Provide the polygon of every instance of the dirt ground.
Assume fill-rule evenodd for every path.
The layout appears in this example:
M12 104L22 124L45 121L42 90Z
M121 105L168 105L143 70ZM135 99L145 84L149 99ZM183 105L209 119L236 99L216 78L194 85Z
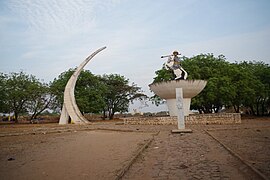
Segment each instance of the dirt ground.
M176 128L175 126L127 125L118 125L114 122L98 122L91 125L82 126L74 125L43 124L27 125L0 125L0 179L119 179L119 173L124 172L120 178L125 179L243 179L270 179L270 118L258 118L252 119L246 118L242 120L242 124L226 125L188 125L194 132L189 134L172 134L171 130ZM142 153L138 153L152 138L153 140ZM242 162L238 157L242 158Z
M1 146L0 161L0 179L23 179L27 180L32 179L114 179L119 171L121 170L136 151L145 141L152 137L152 134L143 133L121 132L105 131L78 131L80 132L49 134L45 135L41 134L37 135L30 135L1 137L0 142Z

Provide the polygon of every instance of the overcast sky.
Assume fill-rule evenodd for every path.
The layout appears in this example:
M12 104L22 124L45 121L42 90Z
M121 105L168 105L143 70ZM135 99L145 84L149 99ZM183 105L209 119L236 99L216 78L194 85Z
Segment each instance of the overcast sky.
M169 54L174 50L178 50L185 56L190 57L203 53L224 54L229 62L249 60L261 61L270 64L270 0L264 0L0 0L0 72L6 73L23 71L47 82L51 81L62 72L79 65L87 56L100 47L107 46L106 50L97 55L86 67L95 74L116 73L123 75L142 88L150 96L148 86L152 81L156 70L161 68L164 61L159 56ZM149 107L142 110L147 112Z

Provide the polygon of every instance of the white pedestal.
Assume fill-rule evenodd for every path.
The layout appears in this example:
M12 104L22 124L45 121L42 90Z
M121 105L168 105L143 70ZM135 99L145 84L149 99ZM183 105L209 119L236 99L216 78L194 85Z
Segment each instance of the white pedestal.
M172 133L186 133L188 132L189 133L193 131L190 129L185 129L185 125L184 112L184 107L183 92L182 88L176 88L176 109L177 113L178 129L176 130L172 130Z
M176 103L177 103L175 98L173 99L166 99L166 101L170 115L171 116L177 116L178 113ZM184 116L188 116L190 113L190 108L191 98L183 98L183 106Z

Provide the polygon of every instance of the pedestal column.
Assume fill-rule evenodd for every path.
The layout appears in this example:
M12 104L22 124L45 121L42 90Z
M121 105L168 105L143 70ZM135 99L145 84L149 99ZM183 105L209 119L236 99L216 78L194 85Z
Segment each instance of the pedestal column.
M181 88L177 88L175 89L176 91L176 103L177 117L178 125L178 129L174 130L171 131L174 133L183 133L192 132L192 130L190 129L186 129L185 127L184 110L183 92L183 89Z

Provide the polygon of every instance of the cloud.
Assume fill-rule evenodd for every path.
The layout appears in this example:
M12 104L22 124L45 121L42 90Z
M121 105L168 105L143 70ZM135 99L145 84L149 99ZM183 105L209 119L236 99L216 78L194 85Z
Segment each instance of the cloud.
M112 0L105 0L101 1L97 0L92 0L88 1L82 0L55 0L45 1L23 0L25 1L17 0L11 0L7 2L7 6L11 11L15 15L28 25L28 30L48 33L49 32L75 32L81 30L90 29L95 27L96 9L108 9L118 3L118 1Z
M78 66L81 61L96 49L106 45L108 48L97 56L87 67L96 74L113 73L121 73L140 85L145 83L145 89L148 89L147 84L151 83L155 70L161 68L163 62L160 58L161 55L165 55L177 49L183 52L182 54L189 57L197 54L204 53L224 54L228 59L235 60L246 60L248 57L256 60L265 60L265 56L269 56L267 48L269 44L269 33L265 32L258 32L226 36L213 36L206 38L188 38L195 36L193 31L184 33L181 29L183 29L186 21L193 22L192 19L187 18L190 12L187 7L191 7L197 1L187 2L183 1L174 5L167 6L168 2L158 1L153 4L151 1L123 1L105 0L52 0L48 1L20 0L10 0L5 3L13 15L12 19L0 17L0 22L12 21L16 20L27 27L27 31L23 32L19 29L14 28L9 31L4 29L6 34L12 32L2 44L4 44L3 48L10 49L19 46L20 48L13 61L15 67L19 66L31 69L34 63L40 71L36 70L34 74L38 73L49 81L60 73L72 67ZM181 8L181 12L176 16L163 7L168 7L173 8L174 12ZM14 38L14 34L20 34L19 38ZM177 30L172 29L174 22ZM23 59L22 64L16 62ZM10 58L10 52L5 55ZM197 36L203 37L201 33ZM258 57L258 52L262 56ZM44 62L45 66L40 65ZM192 29L188 26L188 30ZM190 40L182 40L186 38Z
M184 56L191 56L203 53L214 53L214 55L218 55L222 54L226 56L229 62L242 61L263 61L270 64L270 51L268 51L270 39L270 27L267 28L253 32L246 33L235 35L225 36L204 41L194 43L190 43L182 46L185 52Z

